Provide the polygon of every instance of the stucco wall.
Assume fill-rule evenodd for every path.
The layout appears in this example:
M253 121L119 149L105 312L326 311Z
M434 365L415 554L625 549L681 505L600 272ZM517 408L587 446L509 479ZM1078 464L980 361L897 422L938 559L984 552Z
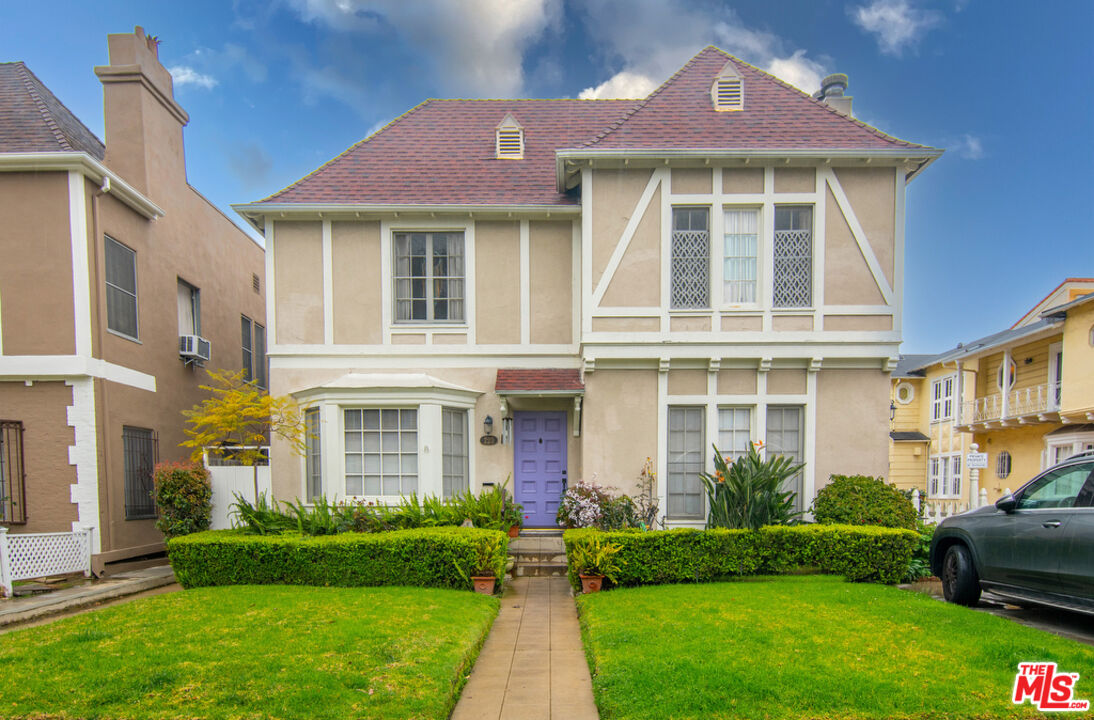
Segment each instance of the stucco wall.
M878 370L826 369L818 374L817 385L815 486L817 490L829 483L830 474L859 474L885 477L888 467L888 396L889 375Z
M380 224L373 222L333 222L331 232L334 340L335 344L372 344L381 342L381 313Z
M275 222L274 244L277 338L278 344L310 344L323 342L324 324L322 246L322 227L320 222Z
M478 342L484 344L518 344L521 339L520 296L520 222L495 222L479 221L475 225L476 309L476 337Z
M530 339L532 343L557 344L570 344L573 340L573 272L572 259L573 231L571 222L534 221L529 223L530 278Z
M586 396L584 405L583 440L583 478L589 480L596 476L596 482L632 495L636 490L637 479L647 456L657 460L657 372L653 370L599 370L586 375Z
M583 240L592 243L592 282L594 287L599 283L605 268L651 176L651 170L600 170L593 173L592 190L592 238Z

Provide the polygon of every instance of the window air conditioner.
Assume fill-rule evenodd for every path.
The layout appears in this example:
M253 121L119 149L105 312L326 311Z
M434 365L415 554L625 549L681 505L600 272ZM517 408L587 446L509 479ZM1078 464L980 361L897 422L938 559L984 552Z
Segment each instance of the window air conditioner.
M199 336L193 335L181 335L179 338L179 351L180 357L189 362L200 364L210 359L210 354L211 346L209 341Z

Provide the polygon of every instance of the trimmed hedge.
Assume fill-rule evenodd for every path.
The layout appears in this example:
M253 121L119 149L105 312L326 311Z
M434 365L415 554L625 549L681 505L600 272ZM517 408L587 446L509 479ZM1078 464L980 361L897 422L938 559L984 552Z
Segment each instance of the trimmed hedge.
M812 510L817 524L840 524L876 526L917 530L918 515L910 499L895 487L885 482L883 478L857 475L852 476L832 475L829 483L817 493Z
M507 555L507 537L501 531L470 528L445 527L415 529L376 533L348 533L330 536L272 535L250 535L237 530L209 531L172 539L167 542L168 557L180 584L187 588L220 585L269 584L332 586L344 587L393 585L452 588L469 588L471 583L465 576L492 542L496 543L491 564L504 569Z
M888 584L899 582L905 573L919 538L915 532L901 529L841 525L809 525L767 526L757 530L712 529L708 530L680 529L646 532L604 532L588 529L566 531L563 536L568 558L576 545L588 542L595 536L622 547L616 557L622 566L615 584L621 586L712 581L733 576L786 573L799 568L818 568L822 573L842 575L850 581L864 581ZM580 588L580 580L571 568L569 578L575 589Z

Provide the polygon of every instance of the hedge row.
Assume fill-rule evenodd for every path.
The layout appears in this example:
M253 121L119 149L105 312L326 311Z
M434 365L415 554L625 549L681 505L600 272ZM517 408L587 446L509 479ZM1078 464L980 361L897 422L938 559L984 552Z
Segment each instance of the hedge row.
M237 530L209 531L171 539L167 544L168 557L180 584L187 588L220 585L269 584L335 586L345 587L394 585L430 587L466 588L471 585L465 574L480 563L485 552L494 566L506 567L507 539L501 531L470 528L443 527L403 530L379 533L349 533L331 536L271 535L245 534ZM491 542L496 543L493 553L488 553Z
M822 573L842 575L851 581L865 581L889 584L901 581L919 538L915 532L902 529L840 525L811 525L769 526L754 531L721 529L704 530L682 529L647 532L604 532L588 529L566 531L563 537L569 559L576 545L599 539L622 547L616 557L622 566L615 584L621 586L710 581L733 576L785 573L798 568L818 568ZM575 589L581 586L572 562L568 576Z

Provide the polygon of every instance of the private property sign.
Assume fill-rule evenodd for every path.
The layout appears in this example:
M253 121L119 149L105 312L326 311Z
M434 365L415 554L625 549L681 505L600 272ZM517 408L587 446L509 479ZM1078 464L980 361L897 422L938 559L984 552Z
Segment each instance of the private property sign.
M987 463L988 453L974 452L967 453L966 462L966 467L971 470L976 470L985 469L988 467Z

